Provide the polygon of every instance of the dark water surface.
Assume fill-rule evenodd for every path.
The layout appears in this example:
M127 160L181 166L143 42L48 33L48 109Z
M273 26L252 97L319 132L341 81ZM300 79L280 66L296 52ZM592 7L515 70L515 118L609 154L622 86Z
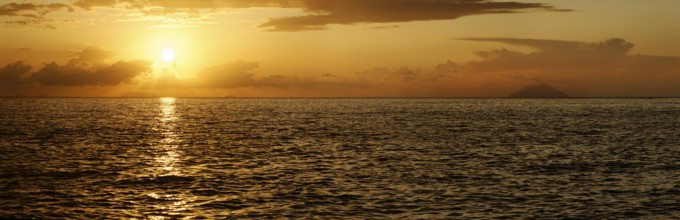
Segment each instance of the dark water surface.
M33 218L149 218L153 219L204 218L390 218L456 219L461 218L640 218L651 219L680 218L680 99L331 99L59 99L12 99L0 99L0 217Z

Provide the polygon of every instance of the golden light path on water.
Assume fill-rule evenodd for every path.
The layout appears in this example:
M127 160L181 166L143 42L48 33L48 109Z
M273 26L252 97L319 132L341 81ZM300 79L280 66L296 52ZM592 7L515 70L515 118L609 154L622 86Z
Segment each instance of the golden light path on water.
M153 146L155 154L149 172L153 176L157 178L168 177L180 177L184 176L181 167L177 164L181 162L182 156L178 149L180 141L176 133L176 122L178 119L175 108L176 99L171 97L160 98L160 113L157 119L159 123L157 128L160 133L162 138L157 145ZM155 204L149 204L153 209L155 213L147 216L150 219L173 219L189 208L188 202L191 200L190 196L180 192L182 191L169 188L162 188L155 192L148 193L147 196L154 199L150 201L161 201ZM151 208L147 206L146 209Z
M176 151L178 146L179 141L175 132L177 117L175 114L175 98L166 97L160 99L161 101L160 105L161 111L158 119L160 123L159 128L163 138L158 146L154 146L159 149L159 154L155 158L155 168L157 169L154 173L161 176L174 175L181 175L181 171L174 165L179 161L179 153Z

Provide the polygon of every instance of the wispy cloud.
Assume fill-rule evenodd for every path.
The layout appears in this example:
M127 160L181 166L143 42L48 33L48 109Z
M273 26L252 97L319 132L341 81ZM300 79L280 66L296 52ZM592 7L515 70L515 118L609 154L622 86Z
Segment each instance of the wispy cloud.
M344 25L367 24L379 24L405 22L439 20L450 20L473 15L507 13L519 13L539 10L544 11L569 11L542 3L530 3L511 1L473 0L342 0L335 1L327 0L174 0L170 1L162 0L74 0L71 5L59 4L8 3L2 6L0 15L23 16L25 19L12 21L24 25L41 24L46 21L45 15L53 11L65 9L72 10L76 8L88 10L98 7L114 7L126 10L137 10L148 16L166 16L184 19L193 19L223 9L262 7L299 9L307 14L301 16L283 17L272 18L258 26L270 31L296 31L325 29L327 25L335 24ZM393 25L380 27L392 27Z
M49 28L54 28L54 26L48 23L52 20L46 17L53 12L64 10L71 11L75 10L72 6L60 3L43 4L33 3L21 3L9 2L11 3L0 4L0 17L5 25L12 26L37 26Z
M540 3L502 2L483 0L440 0L436 1L426 0L350 0L338 1L316 0L300 1L298 7L308 12L308 15L279 18L274 18L259 26L274 31L292 31L324 29L327 24L342 24L387 23L421 21L438 20L450 20L472 15L506 13L514 13L525 12L529 10L548 10L557 11L555 7Z
M332 87L340 87L351 86L349 87L361 86L360 83L345 80L331 79L322 79L318 77L310 77L288 76L272 74L272 75L257 76L255 72L259 65L255 62L235 61L237 62L229 62L216 66L205 69L198 74L194 86L210 88L260 88L264 87L285 88L314 88L331 86ZM322 75L323 78L335 78L328 75Z

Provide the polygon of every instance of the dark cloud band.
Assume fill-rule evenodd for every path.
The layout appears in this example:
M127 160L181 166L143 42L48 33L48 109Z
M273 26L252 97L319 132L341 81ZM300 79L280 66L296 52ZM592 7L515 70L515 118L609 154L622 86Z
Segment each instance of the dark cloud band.
M9 64L0 69L0 85L8 86L35 83L51 86L115 86L129 81L137 76L150 71L151 69L151 62L142 60L130 61L118 61L111 64L105 62L112 56L110 52L95 48L89 47L78 53L78 57L75 58L63 65L58 64L54 62L46 64L41 68L35 72L29 73L33 67L20 61Z
M325 29L327 25L336 24L346 25L372 23L389 23L436 20L450 20L472 15L527 12L532 10L555 11L569 11L562 9L558 9L553 6L542 3L529 3L509 1L475 0L174 0L170 1L162 0L75 0L72 6L60 4L40 5L11 3L0 7L0 15L15 15L22 11L33 11L26 15L43 16L42 12L75 7L88 10L94 7L118 7L139 10L148 14L159 14L170 15L192 11L200 11L205 12L219 9L261 7L292 8L299 9L307 13L307 15L277 18L273 18L258 26L271 31L296 31ZM23 22L27 24L31 22Z

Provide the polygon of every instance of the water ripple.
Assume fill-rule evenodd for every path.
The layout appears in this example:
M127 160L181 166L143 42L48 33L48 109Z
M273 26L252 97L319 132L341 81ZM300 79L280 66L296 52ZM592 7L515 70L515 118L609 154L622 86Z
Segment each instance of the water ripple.
M49 219L134 218L165 219L190 218L319 218L323 219L368 218L448 219L467 218L567 218L571 219L634 218L680 218L680 154L677 118L680 113L680 99L563 99L559 100L485 99L164 99L0 99L0 217Z

